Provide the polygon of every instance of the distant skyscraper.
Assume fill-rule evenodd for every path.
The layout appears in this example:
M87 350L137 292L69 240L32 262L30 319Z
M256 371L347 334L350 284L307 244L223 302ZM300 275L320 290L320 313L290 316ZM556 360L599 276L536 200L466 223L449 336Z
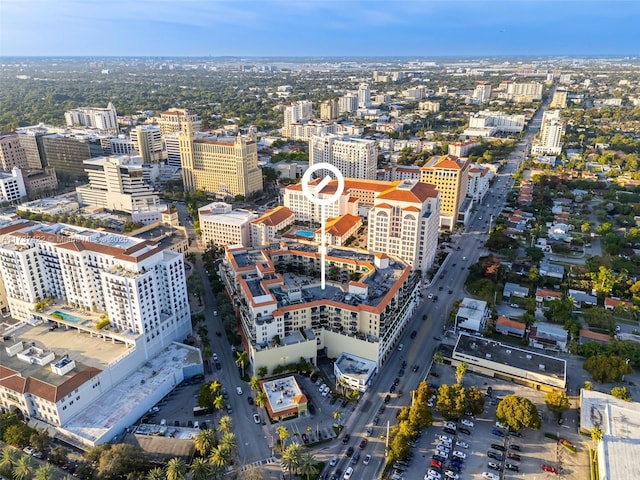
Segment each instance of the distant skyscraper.
M285 108L284 113L283 136L288 137L290 130L290 126L295 123L307 121L313 118L312 106L312 102L306 100L293 103Z
M92 155L90 140L57 134L50 134L42 138L44 151L47 165L54 168L59 177L64 180L75 179L85 176L83 161L97 155Z
M568 92L565 90L556 90L553 95L552 101L549 108L560 108L558 109L566 108L567 104Z
M24 168L29 168L29 166L25 150L21 144L18 135L13 135L0 136L0 170L7 172L11 171L13 167Z
M175 108L160 113L160 117L157 122L160 127L161 135L165 135L174 132L180 132L183 124L190 123L192 131L196 132L201 130L202 121L199 116L192 110Z
M482 104L489 102L491 95L491 84L487 82L481 82L477 84L477 85L474 91L473 96L477 103Z
M320 108L320 116L321 120L334 120L338 118L340 112L339 111L338 101L335 99L331 99L325 101L321 103Z
M565 128L564 124L561 119L560 110L547 110L543 115L540 135L537 141L532 145L531 150L532 154L536 154L559 155L562 150L562 145L561 141L564 134Z
M110 101L107 108L89 107L82 107L65 112L65 118L67 126L84 126L98 129L102 133L107 133L116 134L118 131L118 125L116 109Z
M339 98L338 102L338 106L339 114L344 114L344 113L348 114L352 113L356 111L358 107L358 96L352 93L349 93L344 96Z
M17 131L19 140L24 149L28 162L29 168L36 169L42 169L45 165L45 160L44 149L42 141L42 137L47 134L47 129L44 127L28 127Z
M136 150L142 157L144 163L157 163L163 160L163 151L161 133L160 127L155 125L144 125L135 127L130 131L131 138Z
M376 179L377 165L377 149L375 141L355 138L346 137L330 134L328 135L311 137L309 148L310 156L310 166L319 163L330 163L338 168L345 178Z
M216 194L221 198L232 197L239 195L247 197L257 194L263 190L262 172L258 166L257 153L257 148L255 140L246 138L239 135L234 138L220 138L212 136L210 138L196 137L187 123L179 136L179 143L184 187L186 191L201 190Z
M371 105L371 93L368 84L364 84L359 85L358 94L358 108L369 108Z

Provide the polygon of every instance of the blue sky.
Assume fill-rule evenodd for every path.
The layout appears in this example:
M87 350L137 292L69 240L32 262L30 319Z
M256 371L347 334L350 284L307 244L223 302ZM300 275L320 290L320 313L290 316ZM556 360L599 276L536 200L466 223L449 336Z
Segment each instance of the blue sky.
M640 55L640 36L637 25L640 14L640 0L239 0L0 0L0 55L73 55L244 56L397 56L573 55Z

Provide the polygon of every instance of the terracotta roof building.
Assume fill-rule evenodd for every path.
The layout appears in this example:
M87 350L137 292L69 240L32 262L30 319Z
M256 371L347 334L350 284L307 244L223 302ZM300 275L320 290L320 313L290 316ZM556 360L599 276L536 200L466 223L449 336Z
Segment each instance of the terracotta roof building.
M526 335L526 324L512 320L504 316L499 316L496 321L496 325L495 329L500 333L507 335L516 336L522 338Z
M468 175L471 163L467 160L464 160L452 155L441 155L430 158L421 169L421 182L435 185L440 193L441 208L440 211L440 227L455 228L458 222L458 213L467 193Z
M267 211L261 216L252 222L251 227L251 241L253 246L267 245L273 242L276 238L278 232L286 228L294 223L295 217L294 213L288 208L284 206L278 206L273 209Z

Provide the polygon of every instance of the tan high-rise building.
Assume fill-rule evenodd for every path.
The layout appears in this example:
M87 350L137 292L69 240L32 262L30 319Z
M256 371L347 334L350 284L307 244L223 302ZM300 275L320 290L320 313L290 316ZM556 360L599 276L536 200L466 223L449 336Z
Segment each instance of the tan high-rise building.
M568 93L566 90L556 90L553 95L552 101L549 108L566 108L567 105Z
M338 102L336 99L332 99L324 101L320 104L320 116L321 120L333 120L337 119L339 115L339 111Z
M20 142L18 135L7 135L5 136L0 136L0 170L8 172L10 171L15 167L28 169L29 167L28 160L24 149Z
M207 192L214 193L220 198L233 197L239 195L247 197L262 191L263 187L262 173L258 165L257 146L255 141L239 135L235 138L203 137L195 138L190 124L186 123L179 135L179 144L184 186L186 191L202 190Z
M440 212L440 227L452 229L456 227L459 209L467 193L468 174L470 162L451 155L432 156L421 169L421 182L435 185L440 194L441 205Z
M200 131L202 123L200 117L192 110L175 108L161 113L158 123L162 137L163 136L169 133L180 132L183 124L190 123L193 131Z

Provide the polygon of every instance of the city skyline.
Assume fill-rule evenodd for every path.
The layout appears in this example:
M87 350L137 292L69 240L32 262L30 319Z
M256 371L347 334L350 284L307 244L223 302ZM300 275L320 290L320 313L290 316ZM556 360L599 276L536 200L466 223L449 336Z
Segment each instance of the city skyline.
M541 0L441 1L398 0L392 3L360 0L295 2L291 0L232 1L222 0L188 0L181 2L139 0L133 3L117 0L102 2L63 0L57 2L5 0L0 4L0 55L7 56L336 56L397 56L588 55L634 55L639 52L640 40L635 34L634 19L640 15L640 4L624 0L560 1ZM615 35L597 34L614 31Z

